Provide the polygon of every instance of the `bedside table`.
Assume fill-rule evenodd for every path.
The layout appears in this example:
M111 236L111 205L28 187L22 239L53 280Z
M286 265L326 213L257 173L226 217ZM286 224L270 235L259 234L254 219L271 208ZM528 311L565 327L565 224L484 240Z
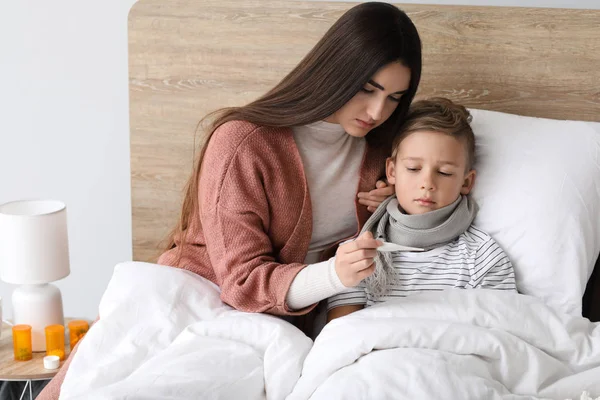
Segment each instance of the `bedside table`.
M32 387L32 381L49 380L53 378L59 370L46 370L43 366L43 358L47 354L44 352L32 352L32 360L26 361L14 361L12 333L12 327L3 322L0 343L0 381L17 381L26 382L20 398L22 399L29 387L29 399L33 400ZM65 361L70 351L68 336L65 339ZM64 323L65 327L69 321L74 320L74 318L67 318ZM61 367L64 361L60 361Z

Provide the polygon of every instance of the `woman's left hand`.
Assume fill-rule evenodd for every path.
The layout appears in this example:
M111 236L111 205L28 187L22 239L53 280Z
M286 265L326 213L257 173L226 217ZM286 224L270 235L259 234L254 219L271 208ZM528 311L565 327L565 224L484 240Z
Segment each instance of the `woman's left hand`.
M385 182L381 180L376 182L376 188L368 192L358 192L359 203L367 206L367 208L370 212L374 212L379 205L387 198L395 193L395 189L394 185L389 185Z

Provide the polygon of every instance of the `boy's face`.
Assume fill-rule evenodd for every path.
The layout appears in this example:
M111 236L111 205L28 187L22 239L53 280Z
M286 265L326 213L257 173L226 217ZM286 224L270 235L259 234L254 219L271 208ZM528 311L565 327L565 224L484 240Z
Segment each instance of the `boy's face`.
M467 170L467 152L464 144L456 138L443 133L428 131L418 131L409 135L401 142L395 159L388 158L386 165L386 173L389 184L395 184L395 191L399 204L407 214L421 214L444 207L452 203L462 194L468 194L472 189L475 178L475 170Z

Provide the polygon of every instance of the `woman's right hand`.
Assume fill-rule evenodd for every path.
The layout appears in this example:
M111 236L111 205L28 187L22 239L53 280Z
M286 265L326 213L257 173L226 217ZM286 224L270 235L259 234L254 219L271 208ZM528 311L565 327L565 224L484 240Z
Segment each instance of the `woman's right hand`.
M352 287L356 286L364 279L371 275L375 269L374 259L376 255L376 251L377 247L381 246L382 242L374 239L371 232L365 232L355 240L341 245L337 248L335 264L335 270L342 284L347 287Z

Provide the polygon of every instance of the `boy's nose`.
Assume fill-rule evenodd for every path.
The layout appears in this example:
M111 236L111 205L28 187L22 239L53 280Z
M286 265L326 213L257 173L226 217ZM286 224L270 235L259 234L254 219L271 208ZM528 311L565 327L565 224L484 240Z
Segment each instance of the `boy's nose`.
M435 189L434 179L432 178L430 174L425 174L424 178L423 179L421 189L430 191Z

